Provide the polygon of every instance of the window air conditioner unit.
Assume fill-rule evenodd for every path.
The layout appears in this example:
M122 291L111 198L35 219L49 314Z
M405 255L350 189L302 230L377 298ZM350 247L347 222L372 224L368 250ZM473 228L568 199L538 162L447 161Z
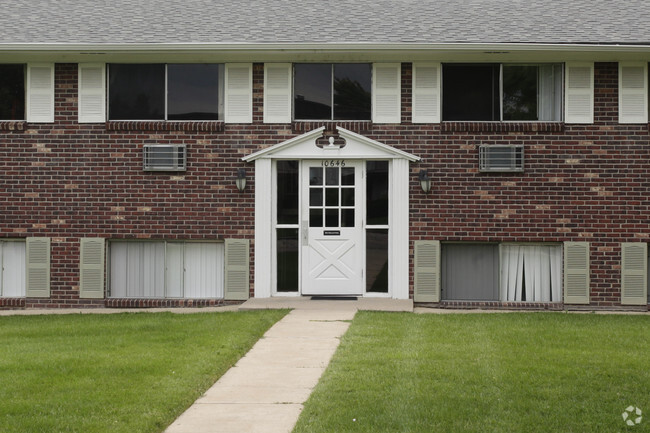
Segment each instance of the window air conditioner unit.
M143 149L143 167L145 171L186 171L186 145L145 145Z
M524 172L524 149L523 145L479 145L479 170L482 172Z

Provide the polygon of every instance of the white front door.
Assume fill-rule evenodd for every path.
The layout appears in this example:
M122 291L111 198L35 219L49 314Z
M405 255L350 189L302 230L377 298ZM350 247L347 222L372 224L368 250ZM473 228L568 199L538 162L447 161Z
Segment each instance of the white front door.
M302 214L302 295L360 295L364 292L363 277L364 260L363 207L362 162L350 160L321 160L317 161L303 161Z

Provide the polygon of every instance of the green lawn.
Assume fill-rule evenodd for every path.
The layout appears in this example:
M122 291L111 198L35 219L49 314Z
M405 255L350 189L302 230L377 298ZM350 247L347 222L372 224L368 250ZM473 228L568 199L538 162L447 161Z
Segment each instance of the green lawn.
M101 315L29 316L0 317L0 432L84 432L161 432L247 351L271 325L285 315L287 311L261 311L255 312L182 314L150 313Z
M548 313L425 315L360 312L353 321L330 365L305 407L294 432L518 432L650 432L650 316L636 316ZM630 427L625 425L621 414L630 404L644 411L642 423Z

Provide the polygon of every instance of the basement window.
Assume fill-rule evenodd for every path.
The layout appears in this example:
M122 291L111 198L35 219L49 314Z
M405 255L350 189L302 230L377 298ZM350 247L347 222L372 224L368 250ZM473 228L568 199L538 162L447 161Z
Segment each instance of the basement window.
M198 120L223 120L223 97L224 67L220 64L109 64L109 120L170 120L175 121Z
M561 64L443 64L443 121L562 121L563 79Z

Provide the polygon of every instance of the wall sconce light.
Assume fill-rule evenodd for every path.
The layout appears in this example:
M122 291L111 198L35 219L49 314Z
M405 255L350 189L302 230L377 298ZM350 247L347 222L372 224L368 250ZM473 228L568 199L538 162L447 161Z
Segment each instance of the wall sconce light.
M235 181L236 186L239 191L239 192L243 192L245 190L246 186L246 174L245 169L241 168L237 170L237 175Z
M422 169L419 173L418 178L419 181L422 189L424 193L428 193L430 191L431 185L431 180L428 176L426 171Z

